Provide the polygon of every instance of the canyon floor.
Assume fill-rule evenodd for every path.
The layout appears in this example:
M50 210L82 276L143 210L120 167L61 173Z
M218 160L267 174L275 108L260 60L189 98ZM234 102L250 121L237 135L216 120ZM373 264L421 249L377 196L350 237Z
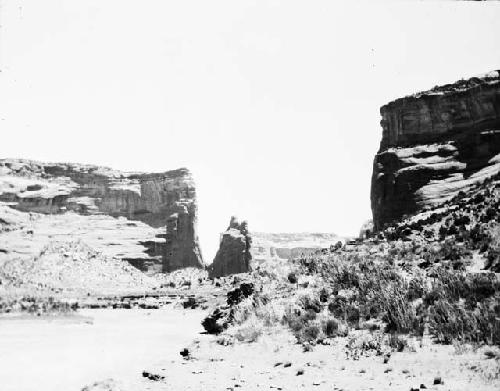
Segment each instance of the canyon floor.
M436 346L430 343L425 345L416 352L407 352L395 353L386 365L383 361L383 357L377 356L362 357L356 360L346 357L344 346L346 339L338 339L334 345L316 346L311 352L305 352L287 332L278 329L273 333L252 344L239 343L229 347L223 346L206 339L194 344L193 358L187 362L180 360L172 361L166 370L158 370L158 373L165 376L164 384L158 386L158 390L172 389L181 390L274 390L385 390L401 390L420 389L422 385L431 390L499 390L500 382L487 379L487 374L491 372L495 364L484 358L483 351L468 351L457 354L453 347ZM434 385L434 378L442 378L442 384Z
M63 316L29 317L1 317L0 322L0 390L5 391L59 391L80 390L86 385L96 381L110 378L117 379L125 390L147 390L151 382L141 376L143 370L157 364L163 360L175 360L179 355L179 351L202 331L200 324L203 315L203 311L170 308L151 311L140 309L133 310L111 309L81 310L76 314Z
M395 352L385 364L382 356L373 355L351 358L345 352L346 338L338 338L330 345L319 345L307 353L289 332L279 327L253 343L237 342L225 347L219 338L203 334L200 322L206 314L202 311L170 308L159 310L136 310L110 309L84 310L74 315L56 317L36 318L26 316L14 319L4 318L0 320L0 375L2 391L49 391L94 390L132 391L143 390L296 390L408 390L413 389L452 390L499 390L500 382L489 375L495 371L495 360L486 358L484 348L477 350L432 344L430 340L424 340L422 345L415 343L415 351ZM178 353L187 346L190 356L185 359ZM443 384L433 385L436 377L441 378Z

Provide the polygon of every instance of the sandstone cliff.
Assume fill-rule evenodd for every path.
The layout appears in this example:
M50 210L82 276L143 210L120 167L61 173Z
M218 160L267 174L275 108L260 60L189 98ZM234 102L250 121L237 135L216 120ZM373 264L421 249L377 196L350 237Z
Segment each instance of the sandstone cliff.
M244 273L250 271L250 264L252 257L250 250L252 240L248 230L248 225L246 221L240 223L236 217L232 217L228 229L222 234L219 248L209 271L211 277L221 277L239 273Z
M346 240L332 233L274 233L252 232L252 244L251 251L253 259L252 260L254 264L261 264L267 261L286 261L290 259L298 257L304 254L310 254L324 248L328 248L340 241Z
M60 227L69 235L77 229L81 238L108 253L110 246L117 248L111 255L127 260L135 266L145 271L156 272L162 271L167 272L187 266L199 267L203 266L196 230L197 216L195 186L189 171L182 169L160 173L125 173L106 168L89 165L45 163L22 160L0 159L0 202L5 206L31 214L32 230L37 235L50 236L56 232L63 237L65 232L57 232Z
M460 191L469 189L472 185L494 175L500 171L500 71L495 71L488 74L446 85L393 101L381 108L381 125L383 130L380 148L374 160L371 193L371 203L375 229L381 229L385 224L429 206L433 206L450 199Z

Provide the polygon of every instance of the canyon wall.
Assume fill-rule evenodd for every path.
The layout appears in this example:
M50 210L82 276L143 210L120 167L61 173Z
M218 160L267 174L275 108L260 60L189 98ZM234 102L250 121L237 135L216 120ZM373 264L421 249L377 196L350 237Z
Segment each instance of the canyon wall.
M105 236L119 238L123 236L117 230L123 231L123 226L130 227L126 230L128 239L132 242L136 241L143 249L142 254L135 249L132 254L126 251L116 254L144 271L166 272L185 267L203 267L202 259L196 231L197 219L197 212L195 186L191 175L187 169L181 169L159 173L125 173L107 168L80 164L43 163L24 160L2 159L0 163L0 202L20 212L54 215L85 216L87 224L100 224L97 230L102 228L102 222L106 220Z
M453 197L460 191L464 191L477 182L487 179L500 171L500 71L494 71L487 74L439 87L393 101L381 108L382 139L379 150L374 159L371 192L371 204L375 229L381 229L386 224L418 211L428 206L439 204Z

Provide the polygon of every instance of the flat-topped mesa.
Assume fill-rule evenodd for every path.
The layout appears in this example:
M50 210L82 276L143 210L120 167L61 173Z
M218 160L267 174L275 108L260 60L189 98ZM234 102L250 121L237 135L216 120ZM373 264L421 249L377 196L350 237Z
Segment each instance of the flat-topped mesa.
M225 232L221 235L220 246L212 264L209 268L210 277L214 278L226 276L234 274L250 272L252 256L250 251L252 239L248 230L248 223L245 221L239 222L235 216L231 217L229 226Z
M462 138L467 134L500 129L500 71L494 71L487 74L443 86L437 86L430 90L395 100L382 107L380 111L382 117L381 124L383 130L380 151L392 147L401 147L410 146L455 138Z
M484 75L442 86L394 101L381 108L381 124L383 131L379 150L374 160L371 193L371 201L374 225L377 231L386 224L400 219L405 215L414 213L428 206L434 206L451 198L461 191L466 191L474 184L492 176L500 171L500 71L494 71Z
M196 231L197 214L195 184L190 173L186 168L159 173L125 173L107 168L90 165L57 163L44 163L24 160L2 159L0 163L0 201L8 202L11 207L24 212L36 212L46 214L59 214L72 211L80 215L103 215L139 221L153 228L167 227L160 236L142 243L146 248L143 259L128 259L134 266L144 269L148 269L153 257L162 263L154 267L156 271L169 271L188 266L203 267L202 259ZM168 221L179 220L174 230Z

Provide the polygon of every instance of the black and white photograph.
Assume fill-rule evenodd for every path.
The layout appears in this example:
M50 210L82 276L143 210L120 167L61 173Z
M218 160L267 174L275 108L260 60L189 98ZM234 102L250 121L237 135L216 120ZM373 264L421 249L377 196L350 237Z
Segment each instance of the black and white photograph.
M369 0L0 0L0 391L423 391L500 391L500 1Z

